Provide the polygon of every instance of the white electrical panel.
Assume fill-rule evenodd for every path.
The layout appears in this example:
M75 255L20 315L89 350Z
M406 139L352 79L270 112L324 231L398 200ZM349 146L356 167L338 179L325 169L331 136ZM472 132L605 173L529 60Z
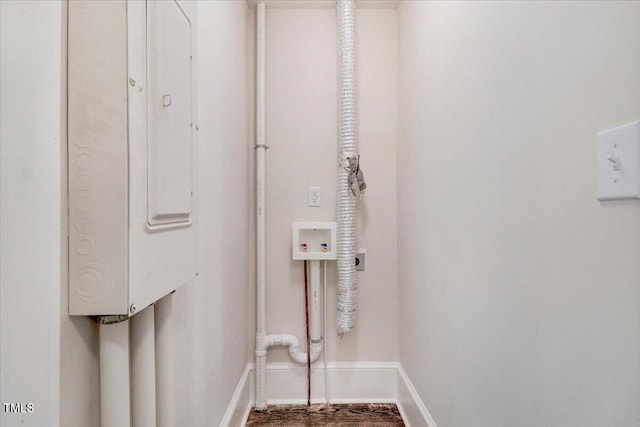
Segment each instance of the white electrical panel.
M112 2L70 2L68 8L68 92L69 296L70 315L131 315L195 278L197 269L197 140L195 74L193 63L191 19L178 1L128 1Z
M336 222L294 222L292 228L292 258L295 260L336 260Z

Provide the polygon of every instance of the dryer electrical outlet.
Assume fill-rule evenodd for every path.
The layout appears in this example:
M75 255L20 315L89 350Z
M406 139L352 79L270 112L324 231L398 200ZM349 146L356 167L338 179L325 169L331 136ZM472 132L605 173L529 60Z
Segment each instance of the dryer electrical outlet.
M131 315L195 278L197 267L197 164L196 85L192 46L193 32L190 18L178 1L129 1L115 2L70 2L68 8L68 99L69 281L69 307L72 315Z

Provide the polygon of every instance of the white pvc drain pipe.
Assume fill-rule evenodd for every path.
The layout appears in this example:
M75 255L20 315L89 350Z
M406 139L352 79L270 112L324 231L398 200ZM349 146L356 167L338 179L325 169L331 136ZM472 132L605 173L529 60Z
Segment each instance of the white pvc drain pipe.
M176 427L175 408L175 385L173 352L175 348L173 326L173 295L172 293L165 296L154 304L155 316L155 355L156 389L156 427Z
M129 319L118 323L108 324L100 324L99 329L99 353L100 385L100 411L101 427L129 427L131 420L130 395L129 324Z
M155 348L155 333L154 328L155 318L154 306L152 305L134 315L129 321L130 325L131 367L131 421L132 427L157 427L156 416L156 393Z
M264 97L265 63L265 4L262 2L257 5L256 37L257 35L256 52L256 149L256 235L257 315L256 346L255 350L256 366L256 397L255 406L257 410L265 410L267 405L266 396L266 358L267 354L266 337L266 301L265 294L266 290L265 257L265 154L267 147L265 143L265 101Z

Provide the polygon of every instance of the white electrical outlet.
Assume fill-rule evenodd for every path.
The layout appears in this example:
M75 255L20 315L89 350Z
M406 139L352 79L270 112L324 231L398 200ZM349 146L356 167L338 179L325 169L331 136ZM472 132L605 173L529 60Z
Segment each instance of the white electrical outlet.
M308 196L308 206L311 207L320 207L321 205L321 196L320 187L309 187Z

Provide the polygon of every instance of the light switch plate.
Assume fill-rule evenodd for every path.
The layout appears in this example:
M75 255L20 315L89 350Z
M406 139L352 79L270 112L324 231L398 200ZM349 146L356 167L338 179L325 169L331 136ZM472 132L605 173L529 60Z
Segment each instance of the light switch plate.
M640 198L640 120L632 123L597 133L597 199L602 200L629 199Z

